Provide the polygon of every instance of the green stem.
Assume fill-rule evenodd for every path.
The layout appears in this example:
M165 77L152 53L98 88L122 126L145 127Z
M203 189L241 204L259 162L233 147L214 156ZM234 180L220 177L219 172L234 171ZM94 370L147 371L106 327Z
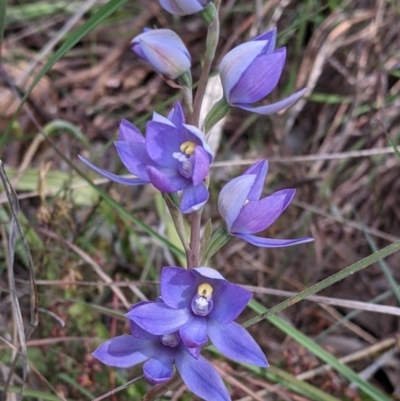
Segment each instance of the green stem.
M211 7L215 7L216 9L215 17L212 23L208 26L208 30L206 42L206 48L203 67L195 97L193 107L193 112L189 123L197 127L199 126L199 120L201 107L206 87L215 53L218 44L219 34L219 18L218 13L220 2L220 0L215 0L215 6L210 4Z
M179 209L174 202L171 194L162 193L162 195L170 213L173 222L186 254L188 254L190 251L189 243L188 242L184 223L182 214Z
M192 268L199 267L200 257L200 240L201 218L201 210L191 213L191 228L190 247L189 252L186 253L187 259L187 267L188 269Z

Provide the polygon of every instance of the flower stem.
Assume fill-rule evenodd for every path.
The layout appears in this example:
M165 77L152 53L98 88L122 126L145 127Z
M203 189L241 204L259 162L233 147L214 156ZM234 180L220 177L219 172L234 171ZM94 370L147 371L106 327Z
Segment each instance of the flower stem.
M183 217L178 206L174 202L171 194L162 193L162 195L170 213L173 222L178 235L184 248L186 255L190 252L189 244L187 238Z
M190 123L198 128L199 124L200 111L205 91L208 78L210 73L211 67L215 54L219 38L219 18L218 13L220 2L220 0L215 0L215 6L216 10L215 17L212 23L208 26L208 30L206 42L206 48L203 67L195 97L193 107L193 111Z
M141 401L152 401L159 398L161 396L167 391L175 388L179 384L181 383L181 379L179 375L174 375L171 379L164 383L159 384L151 388L149 392L144 396L141 399Z
M189 252L186 253L187 261L187 269L198 267L200 259L200 240L201 218L201 210L191 213L191 228Z

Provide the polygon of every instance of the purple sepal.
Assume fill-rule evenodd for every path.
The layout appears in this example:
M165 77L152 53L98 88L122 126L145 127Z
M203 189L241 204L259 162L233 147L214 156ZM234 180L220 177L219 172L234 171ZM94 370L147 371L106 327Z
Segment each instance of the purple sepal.
M157 345L150 339L138 339L130 335L122 335L109 340L100 345L93 353L94 356L103 363L109 366L123 368L127 368L133 366L142 362L153 356L161 346L161 342Z
M218 198L218 208L219 212L225 221L226 222L228 231L230 232L233 225L240 213L254 183L257 176L253 175L243 175L236 178L227 183L222 189Z
M125 316L132 320L142 328L152 334L159 335L164 335L172 333L176 331L185 324L186 324L191 317L191 313L185 309L172 309L163 303L161 302L152 302L140 306L128 312Z
M213 401L231 401L229 394L221 378L212 365L201 356L196 360L186 352L179 352L175 358L175 363L182 378L189 390L204 400Z
M197 291L195 276L190 271L177 267L164 267L161 273L160 283L161 289L161 294L163 302L170 307L176 309L190 308L192 298L193 298Z
M277 85L283 70L286 57L286 49L282 48L272 53L265 53L264 50L242 74L238 82L231 90L229 99L229 103L233 105L237 103L251 104L259 101L271 93ZM264 85L260 85L260 80L262 80L266 77Z
M235 284L227 283L223 286L222 285L215 295L213 309L210 314L210 318L215 319L222 323L229 323L236 319L246 307L253 295L251 292Z
M238 217L232 226L231 231L234 233L249 234L262 231L274 223L276 219L280 216L290 203L295 195L295 189L287 189L276 192L272 195L256 201L250 202L243 207Z
M162 171L152 166L147 166L146 170L149 177L150 181L159 191L168 193L172 192L176 192L183 189L187 184L187 180L183 177L177 174L172 171L173 175L169 176L165 175Z
M175 348L161 347L155 356L147 361L143 366L143 372L145 377L150 383L155 384L159 384L167 381L172 378L173 374L173 365L174 357L176 352Z
M180 328L179 333L183 342L188 348L192 348L201 347L207 343L207 322L205 318L197 316L193 316L185 325Z
M275 103L269 105L254 107L243 104L236 104L232 106L241 108L245 110L259 114L266 115L273 114L285 109L292 105L294 103L307 92L307 88L305 88L284 99Z
M203 183L198 184L200 185L195 186L192 184L188 184L183 190L180 208L183 213L190 213L201 209L207 201L209 197L209 193L206 187Z
M234 322L227 324L222 324L215 320L211 320L207 325L207 333L215 347L224 355L236 361L247 363L262 367L267 367L268 365L267 359L259 346L247 331L240 325Z
M77 157L89 167L98 173L111 180L112 181L125 185L131 185L129 186L146 184L150 182L149 180L145 180L138 178L126 178L112 173L100 168L96 166L80 155Z
M251 188L248 194L247 199L251 201L259 200L262 194L263 189L268 170L268 160L261 160L257 162L244 172L243 175L250 175L255 174L256 176L254 183Z
M137 127L128 121L124 119L120 121L119 130L119 141L137 142L141 142L144 143L145 139Z
M295 239L276 239L264 238L253 235L247 234L235 234L235 235L252 244L259 247L269 248L273 248L284 247L295 245L306 243L314 241L314 238L307 237L303 238Z

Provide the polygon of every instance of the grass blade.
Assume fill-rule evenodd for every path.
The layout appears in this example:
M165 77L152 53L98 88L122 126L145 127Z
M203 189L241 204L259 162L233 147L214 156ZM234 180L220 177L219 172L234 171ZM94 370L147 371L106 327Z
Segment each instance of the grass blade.
M277 316L268 316L267 320L272 324L311 352L326 363L327 363L339 372L348 380L356 384L359 388L373 399L377 401L391 401L391 399L374 386L371 384L361 379L359 375L350 368L342 363L337 359L312 340L295 328L287 323ZM251 309L263 316L266 314L267 310L265 307L256 301L252 300L249 305Z
M44 75L51 69L53 65L63 57L66 53L69 50L103 21L117 10L122 5L129 0L110 0L103 6L81 26L68 36L66 40L48 61L39 72L30 86L24 95L17 109L7 127L0 141L0 147L4 146L16 118L22 107L30 95L33 89Z
M400 240L390 245L351 265L339 272L304 290L292 297L282 302L252 319L249 320L242 326L247 327L256 323L268 316L273 315L298 302L334 284L372 264L400 250Z

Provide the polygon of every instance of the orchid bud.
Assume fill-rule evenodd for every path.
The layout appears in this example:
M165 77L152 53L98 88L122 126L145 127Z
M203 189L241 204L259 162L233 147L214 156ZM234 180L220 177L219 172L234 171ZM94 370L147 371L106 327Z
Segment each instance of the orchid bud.
M300 91L281 101L264 106L254 107L251 105L261 100L273 91L277 85L282 73L286 57L286 48L275 49L276 37L276 30L274 29L259 36L248 42L238 46L226 54L222 60L220 65L219 72L224 92L225 100L232 106L237 107L260 114L270 114L275 113L291 105L305 93L306 89Z
M206 7L210 2L211 4L211 0L159 0L162 7L167 11L172 14L181 16L193 14L201 11L206 8Z
M131 42L133 45L132 50L140 57L149 63L155 70L171 79L176 79L190 69L191 65L191 57L183 42L177 34L171 30L167 29L158 29L156 30L146 29L143 33L135 37Z

